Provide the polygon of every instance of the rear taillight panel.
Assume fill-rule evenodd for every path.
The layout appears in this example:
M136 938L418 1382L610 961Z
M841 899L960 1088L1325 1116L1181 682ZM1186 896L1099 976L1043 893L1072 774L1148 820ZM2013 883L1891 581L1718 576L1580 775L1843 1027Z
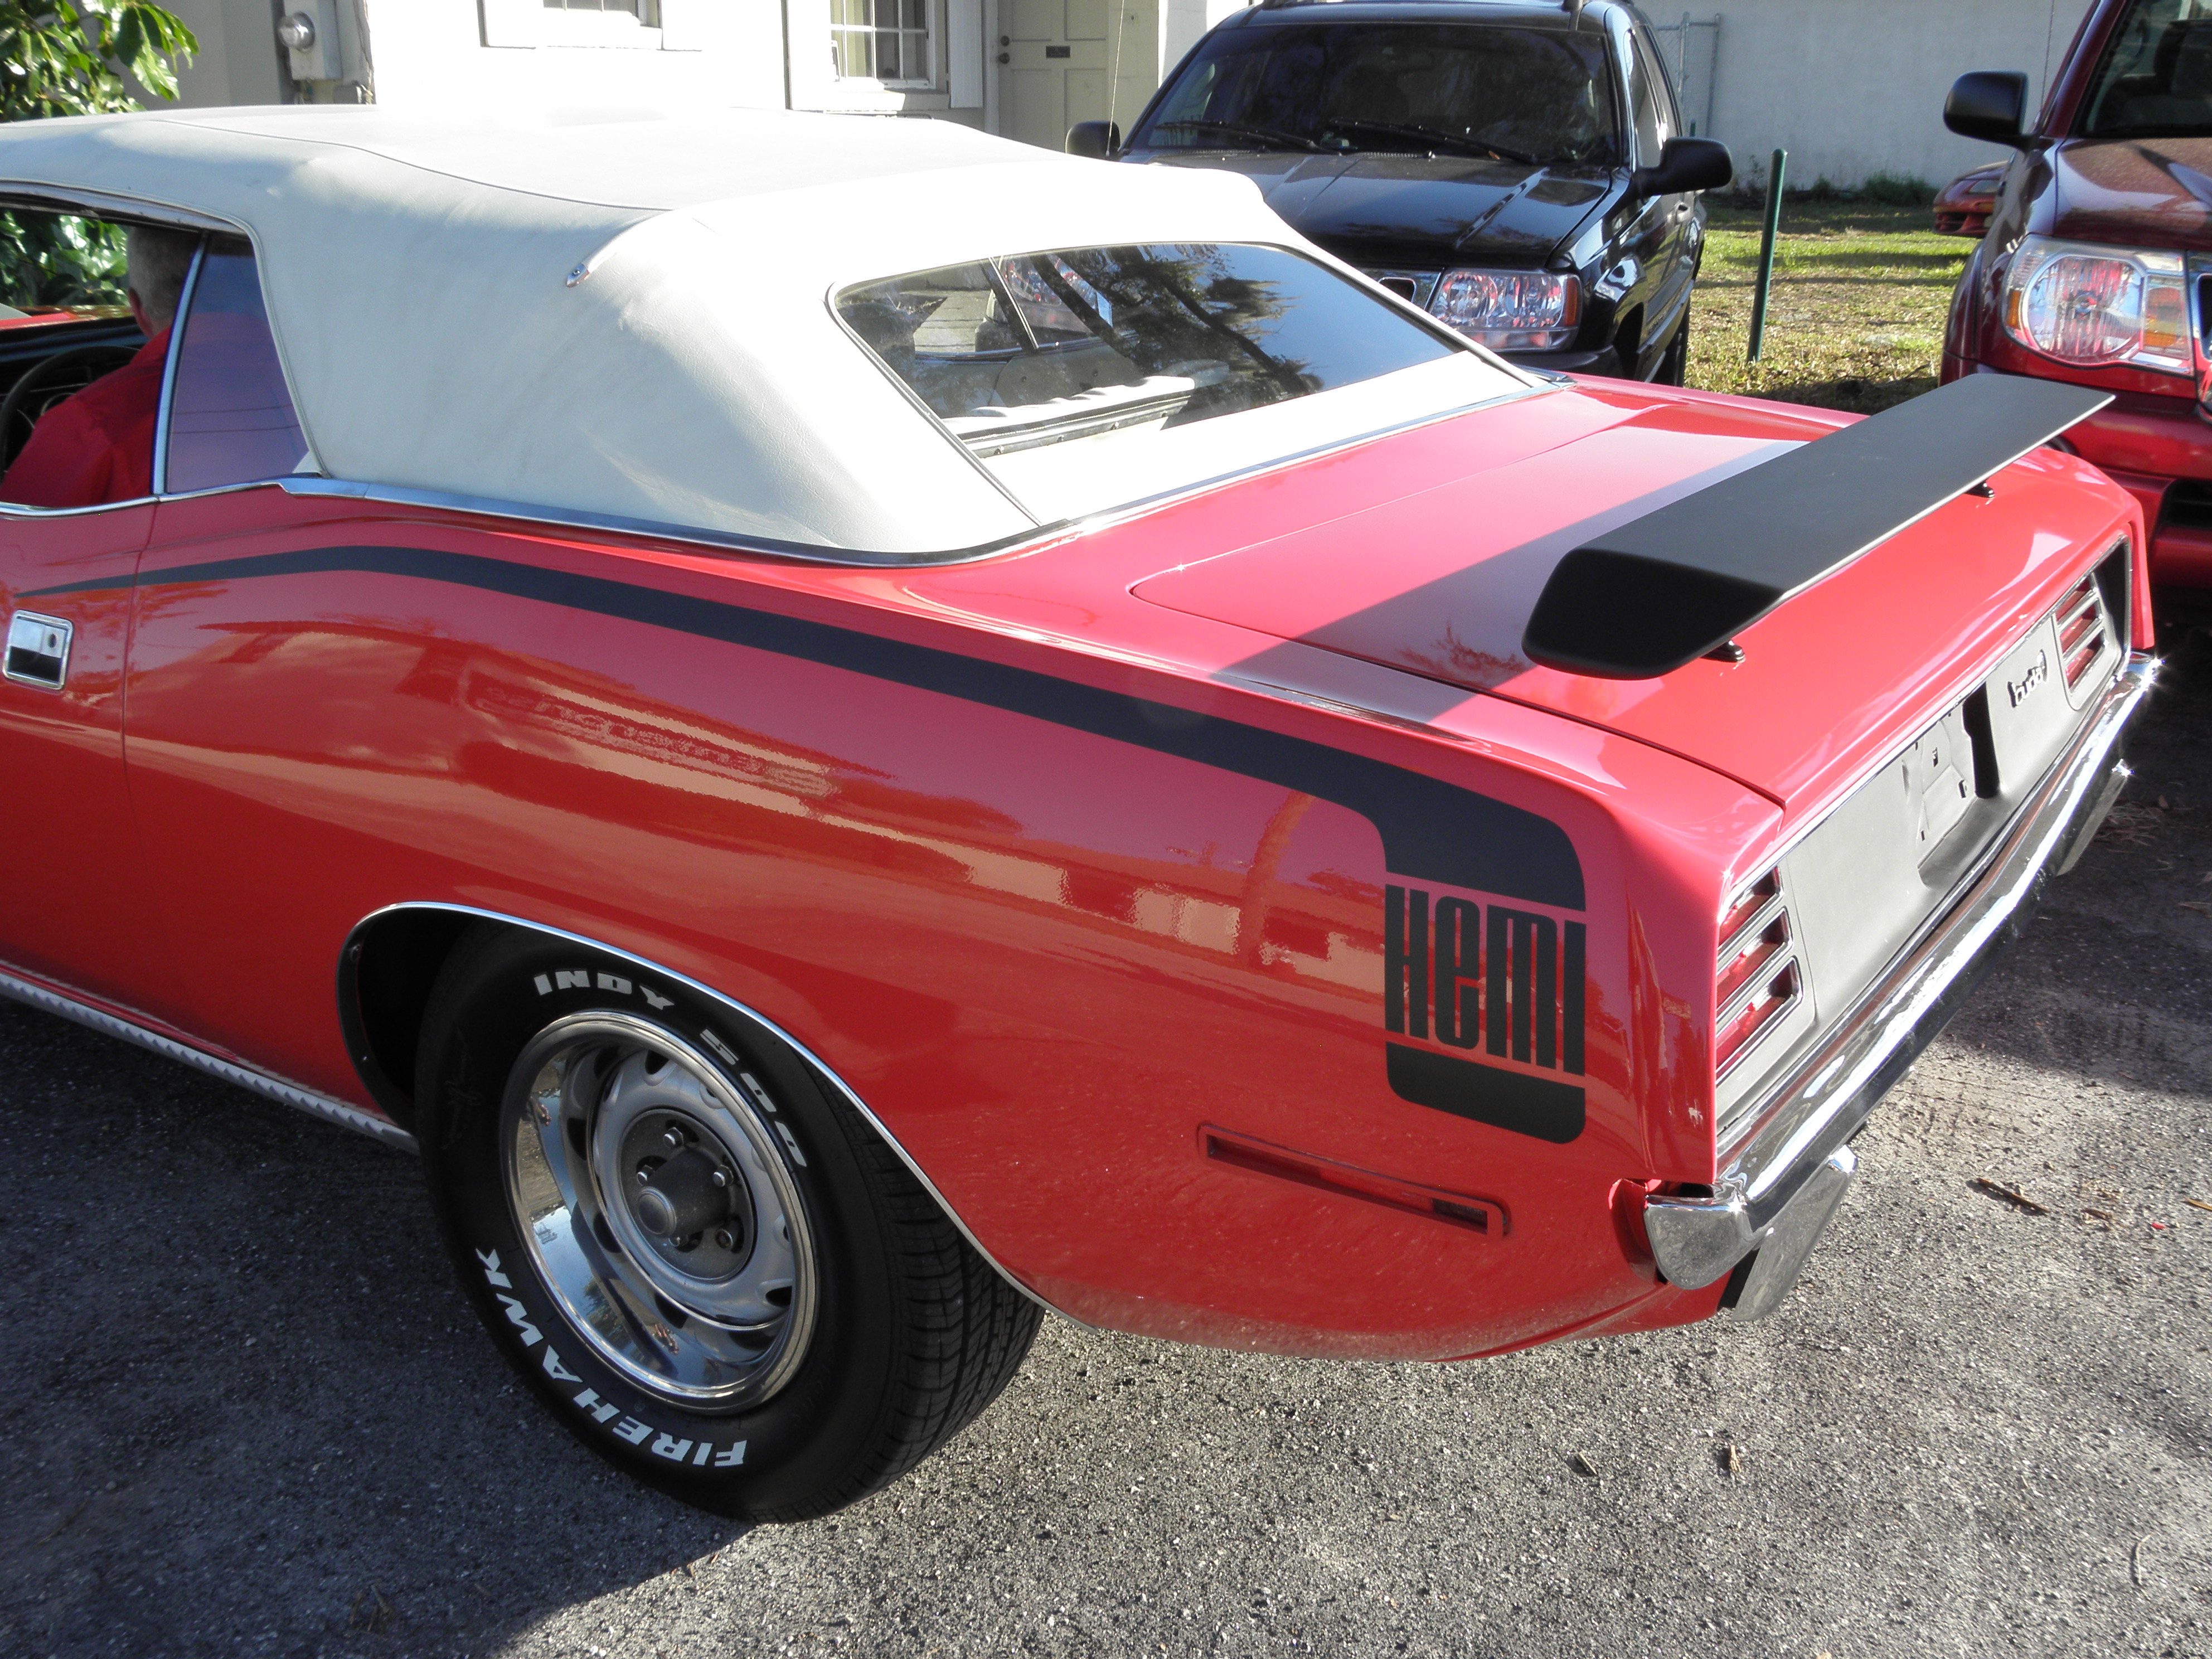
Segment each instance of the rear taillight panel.
M1741 889L1723 909L1716 967L1716 1073L1723 1080L1775 1033L1796 1023L1789 1018L1804 1000L1804 986L1781 872L1778 866Z

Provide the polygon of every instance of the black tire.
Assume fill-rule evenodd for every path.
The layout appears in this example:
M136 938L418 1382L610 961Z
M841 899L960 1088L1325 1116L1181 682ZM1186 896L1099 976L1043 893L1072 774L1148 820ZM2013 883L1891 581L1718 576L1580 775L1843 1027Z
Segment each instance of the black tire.
M1653 383L1678 387L1686 386L1691 336L1691 319L1686 308L1676 331L1665 350L1654 373Z
M458 943L432 991L418 1053L418 1130L438 1224L470 1299L500 1350L560 1423L591 1448L642 1482L714 1513L759 1522L808 1519L848 1504L901 1476L979 1414L1014 1375L1038 1326L1041 1311L975 1253L883 1139L775 1033L726 1006L620 959L540 934L483 923ZM715 1250L730 1285L644 1304L636 1287L674 1285ZM663 1194L600 1204L605 1188L624 1173ZM711 1169L720 1209L698 1223L696 1170ZM743 1297L763 1319L748 1324L708 1293ZM599 1297L590 1328L575 1314L579 1281ZM788 1266L787 1288L744 1276ZM659 1160L632 1156L664 1140L680 1150ZM526 1240L520 1208L538 1218Z

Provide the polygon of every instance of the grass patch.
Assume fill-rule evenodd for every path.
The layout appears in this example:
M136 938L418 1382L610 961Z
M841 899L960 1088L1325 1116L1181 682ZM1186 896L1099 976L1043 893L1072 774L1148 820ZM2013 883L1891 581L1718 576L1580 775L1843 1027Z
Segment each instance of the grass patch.
M1759 208L1711 204L1707 246L1697 292L1688 381L1693 386L1864 413L1878 411L1936 387L1949 298L1974 244L1933 232L1926 208L1874 203L1785 200L1761 362L1745 362L1763 219Z

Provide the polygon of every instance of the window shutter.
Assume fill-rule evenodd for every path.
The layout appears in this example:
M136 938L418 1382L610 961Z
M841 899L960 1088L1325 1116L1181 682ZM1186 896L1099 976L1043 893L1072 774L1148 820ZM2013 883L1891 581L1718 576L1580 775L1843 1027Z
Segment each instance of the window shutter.
M945 60L947 64L950 106L956 109L981 109L984 104L983 0L946 0Z

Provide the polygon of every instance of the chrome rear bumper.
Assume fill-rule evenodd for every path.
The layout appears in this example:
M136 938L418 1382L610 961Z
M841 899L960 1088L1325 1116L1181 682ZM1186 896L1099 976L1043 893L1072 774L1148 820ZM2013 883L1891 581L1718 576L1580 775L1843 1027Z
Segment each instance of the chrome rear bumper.
M1863 1123L1877 1103L1958 1010L2002 951L2032 920L2045 880L2076 860L2117 793L2119 738L2157 672L2153 658L2132 654L2066 750L1990 848L1950 907L1898 957L1848 1013L1797 1063L1765 1089L1723 1156L1712 1196L1657 1196L1647 1201L1644 1219L1654 1256L1668 1281L1690 1289L1713 1283L1774 1236L1783 1212Z

